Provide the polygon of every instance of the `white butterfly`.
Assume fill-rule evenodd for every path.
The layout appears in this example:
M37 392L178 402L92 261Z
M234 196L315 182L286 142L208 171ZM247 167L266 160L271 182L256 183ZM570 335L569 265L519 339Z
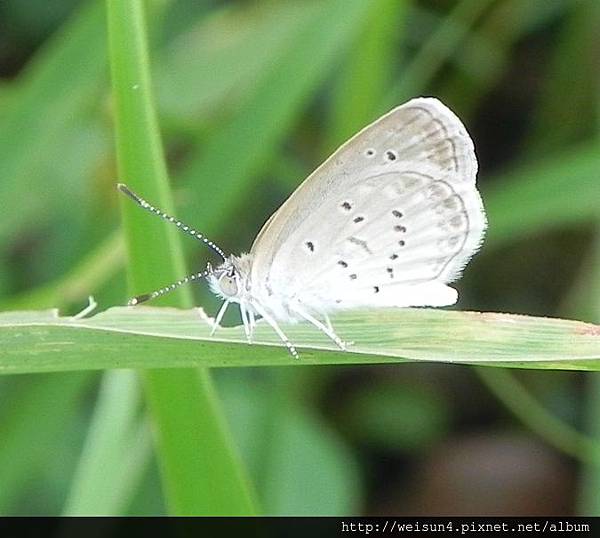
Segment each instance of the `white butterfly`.
M486 223L482 202L476 187L477 162L472 141L459 118L436 98L416 98L394 109L365 128L343 145L303 182L265 224L247 254L226 256L222 250L200 233L154 207L119 183L119 189L145 208L201 240L222 257L222 263L149 294L136 297L128 304L137 304L161 295L185 283L207 277L212 291L225 300L214 321L213 332L218 327L229 304L238 302L247 339L251 343L257 315L261 317L275 330L295 358L297 351L277 322L308 321L324 332L343 350L347 346L334 332L327 314L341 309L448 305L456 303L458 293L447 284L458 278L465 265L481 245Z

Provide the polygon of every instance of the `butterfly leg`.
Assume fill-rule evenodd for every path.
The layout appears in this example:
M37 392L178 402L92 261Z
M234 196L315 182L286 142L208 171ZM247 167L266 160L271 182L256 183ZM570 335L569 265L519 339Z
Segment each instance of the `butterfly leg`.
M88 305L81 311L73 316L72 317L73 320L78 320L83 318L96 309L97 305L97 304L94 298L90 295L88 298Z
M250 322L250 338L252 339L255 327L256 327L256 321L255 314L253 310L249 309L248 311Z
M256 311L275 331L284 343L290 353L295 359L299 359L299 354L295 347L289 340L283 332L277 323L263 308L256 304L253 304L253 306Z
M323 312L322 315L324 318L328 329L333 333L335 333L333 326L329 317L327 313ZM354 345L354 341L343 341L347 349L348 346Z
M344 341L340 339L334 331L329 321L329 327L327 326L297 305L293 308L294 312L295 312L307 321L311 323L316 327L323 332L337 344L339 348L345 351L347 350L347 345ZM328 320L328 317L325 318Z
M243 324L245 333L248 343L252 344L252 330L250 321L249 317L249 313L244 303L240 301L240 311Z
M219 326L222 319L228 306L230 303L230 301L224 301L214 321L212 329L210 334L212 337Z

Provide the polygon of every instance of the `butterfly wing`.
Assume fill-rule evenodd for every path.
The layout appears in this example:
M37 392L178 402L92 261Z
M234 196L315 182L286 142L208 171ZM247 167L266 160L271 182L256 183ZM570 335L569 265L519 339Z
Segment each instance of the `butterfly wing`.
M444 284L454 280L481 243L486 223L482 203L475 186L477 163L472 142L462 123L451 111L436 99L420 97L398 107L364 129L342 146L299 187L262 228L252 248L253 264L251 278L253 294L273 311L281 313L281 304L296 300L318 311L364 306L404 306L452 304L456 299L456 292Z

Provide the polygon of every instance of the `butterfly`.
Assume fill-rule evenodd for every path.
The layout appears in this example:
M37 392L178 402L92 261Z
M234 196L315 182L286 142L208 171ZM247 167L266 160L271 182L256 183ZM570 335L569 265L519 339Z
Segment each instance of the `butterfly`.
M366 127L344 144L305 180L265 223L247 254L229 255L198 231L153 206L122 184L117 187L143 208L171 223L205 244L221 257L221 263L148 294L135 297L128 302L134 305L162 295L186 283L206 278L212 291L224 300L213 323L213 334L231 303L238 303L246 336L250 344L258 316L273 328L294 358L300 356L278 323L303 321L311 323L345 350L348 346L334 331L328 314L346 309L422 306L438 307L455 304L458 292L448 284L459 278L464 267L481 245L487 224L483 204L476 186L477 161L472 140L459 118L436 98L415 98L395 108Z

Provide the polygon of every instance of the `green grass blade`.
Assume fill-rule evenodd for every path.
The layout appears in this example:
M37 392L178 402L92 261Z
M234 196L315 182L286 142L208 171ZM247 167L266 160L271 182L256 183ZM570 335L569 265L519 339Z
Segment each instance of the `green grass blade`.
M169 122L194 130L204 121L216 115L221 117L234 109L255 92L256 85L262 83L263 76L281 62L282 53L296 42L298 31L314 12L314 3L284 0L279 2L258 2L226 5L197 20L160 53L156 70L157 98L162 117L166 116Z
M124 515L134 492L141 479L150 456L151 441L148 428L143 429L146 433L141 444L138 436L139 430L137 417L139 409L140 394L137 376L131 371L110 371L105 374L84 449L74 476L64 510L65 515Z
M595 151L594 146L570 153L567 164L556 173L549 173L561 159L562 155L554 156L549 163L542 160L543 154L560 148L589 128L589 116L582 121L570 121L579 116L578 107L587 106L584 96L590 89L591 79L587 81L589 56L585 51L591 44L592 30L600 12L590 2L572 6L569 19L556 48L538 108L528 155L539 155L540 161L538 172L533 166L512 177L498 178L498 184L502 184L502 194L498 188L489 199L491 207L491 220L495 220L499 227L492 234L492 245L496 244L495 238L514 240L525 234L565 224L565 216L570 220L592 220L595 214L600 218L600 213L587 203L587 199L600 196L600 187L593 177ZM510 372L503 370L477 369L477 373L485 384L520 421L550 444L585 463L592 465L592 474L600 463L600 442L581 433L543 407ZM581 83L569 100L560 107L574 72L582 72ZM567 210L549 211L549 208L563 206L570 190L577 190L577 195ZM520 27L528 9L544 10L546 6L522 3ZM585 298L597 297L598 293L590 293L590 283L586 283ZM526 197L522 184L534 180ZM511 219L506 213L509 203L513 210ZM515 227L511 233L504 230L506 225ZM495 216L505 215L499 223ZM590 312L586 319L597 317ZM574 176L564 179L564 175L569 173ZM579 307L578 314L585 315ZM572 188L573 184L579 185L577 189ZM571 182L570 188L565 182ZM586 165L589 156L590 164Z
M95 292L121 269L124 264L125 252L123 237L121 233L114 233L101 242L89 253L78 262L68 273L53 281L40 287L25 291L18 295L8 298L3 305L4 310L24 310L32 308L63 308L71 303L82 302L91 294Z
M483 197L488 215L489 225L486 241L486 248L500 245L549 228L592 222L600 217L600 182L597 177L600 164L600 155L597 144L593 143L575 150L571 150L539 162L521 166L496 178L491 187L485 190Z
M386 112L383 99L391 85L393 73L390 67L397 63L398 47L403 37L410 1L376 0L371 2L371 8L361 33L357 38L340 71L331 101L331 118L328 124L327 140L324 154L328 154L338 146L376 118L377 115Z
M52 190L44 183L38 183L46 166L52 166L58 154L65 152L74 120L97 95L100 83L106 80L106 37L104 29L104 15L101 2L97 0L86 3L67 25L35 57L35 61L28 65L20 81L20 86L11 99L11 105L4 115L0 127L0 193L3 209L0 213L0 244L24 224L34 219L40 219L53 206L57 212L64 200L61 194L67 186L54 184Z
M270 403L270 420L266 442L262 481L263 501L268 513L279 515L348 515L357 513L361 489L357 463L350 449L337 434L316 413L312 413L298 401L291 401L287 395L278 398L276 394Z
M303 373L310 369L297 370L276 368L257 376L245 369L219 376L219 390L223 395L230 422L258 490L265 513L272 515L342 515L356 513L359 508L363 490L356 456L340 434L336 431L314 410L306 408L308 399L301 400L295 387L306 385L309 381ZM253 391L247 390L249 378L253 379Z
M241 462L232 447L233 441L226 429L220 408L216 406L217 398L206 370L193 370L194 376L184 368L166 371L157 371L153 380L152 390L147 392L149 403L155 423L161 428L162 450L161 457L171 464L164 482L166 498L172 511L181 514L230 515L250 514L255 510ZM191 484L190 473L197 474L197 480ZM170 462L176 459L181 460L175 465ZM192 397L175 397L179 394ZM165 400L169 402L169 406L164 405ZM176 438L178 442L169 442Z
M65 375L53 375L36 378L13 399L3 403L2 414L0 418L0 494L0 513L5 514L12 513L13 502L41 469L49 454L56 453L58 449L54 443L61 437L66 425L76 413L78 401L97 377L93 372L78 372Z
M550 25L562 15L562 11L566 10L570 0L561 0L550 3L542 1L507 0L494 3L477 28L468 35L460 48L460 53L453 56L452 61L457 68L448 74L448 79L438 91L448 102L457 104L462 112L461 118L466 119L478 108L480 103L499 82L502 76L506 75L515 54L515 45L546 24Z
M478 375L491 392L496 395L511 412L533 431L549 443L567 454L584 462L600 465L600 442L581 433L547 410L508 371L501 369L490 370L482 368L478 370Z
M587 380L586 393L586 397L587 414L586 421L588 433L594 441L596 451L594 455L593 461L584 466L579 476L580 480L577 503L577 514L583 516L591 516L598 517L600 514L600 498L598 494L600 486L600 438L600 374L594 373L592 378Z
M587 379L586 393L586 412L585 422L587 433L596 439L596 464L585 467L580 474L580 481L578 505L578 511L579 515L600 516L600 497L598 493L600 486L600 467L597 463L600 459L600 374L596 373ZM582 284L578 299L579 310L588 311L592 317L600 322L600 224L596 229L596 235L593 246L589 273Z
M195 370L153 371L145 372L145 386L153 421L167 504L172 514L249 514L254 512L253 503L244 473L227 432L207 373ZM115 102L117 150L121 180L128 183L169 212L172 206L156 117L152 101L142 1L107 0L111 68ZM124 218L130 262L129 267L130 289L135 294L148 291L180 278L185 272L176 231L157 219L153 219L126 200ZM190 305L189 290L180 289L164 299L163 304ZM160 357L160 350L149 351L151 356Z
M571 4L570 12L558 38L553 55L530 128L529 155L546 155L572 141L577 141L595 133L598 119L597 107L590 109L590 103L593 103L598 91L595 52L597 44L597 34L600 21L600 3L587 1ZM577 84L572 84L574 75L577 74ZM567 92L570 99L563 99Z
M110 308L89 319L58 318L53 311L10 313L0 314L0 373L12 373L111 368L173 368L195 366L213 367L336 364L368 364L398 362L409 360L541 368L596 370L600 368L600 326L576 321L505 314L450 311L430 309L396 309L350 312L338 315L332 320L340 337L354 342L347 353L340 351L322 334L309 324L283 325L283 329L299 348L302 359L293 361L269 326L259 321L254 345L247 344L241 327L222 328L214 337L210 337L210 327L200 309L184 310L168 308Z
M489 6L494 0L460 0L452 11L440 24L420 49L404 70L396 86L391 92L387 100L388 106L393 106L423 92L434 75L454 52L456 48L466 36L479 17Z
M330 0L309 5L311 9L303 16L303 22L295 32L294 37L270 70L261 73L262 79L243 103L243 107L210 135L198 156L187 164L180 177L181 182L189 186L198 186L188 192L189 204L183 211L183 218L196 223L205 233L210 234L218 229L224 214L229 215L244 200L248 199L256 185L254 177L274 155L293 122L298 116L317 87L330 73L346 48L361 29L369 4L361 0ZM199 215L198 208L203 208Z

